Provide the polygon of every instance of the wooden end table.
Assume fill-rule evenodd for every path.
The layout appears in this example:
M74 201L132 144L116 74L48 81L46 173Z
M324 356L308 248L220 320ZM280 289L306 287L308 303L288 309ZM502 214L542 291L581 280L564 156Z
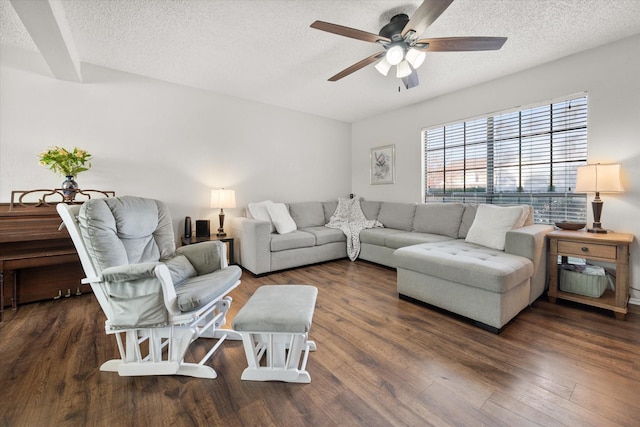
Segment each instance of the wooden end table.
M612 233L600 234L583 231L573 231L557 230L548 234L549 243L548 262L548 280L549 286L548 295L550 302L555 303L557 298L572 301L613 311L617 319L623 320L627 312L627 305L629 297L629 261L630 245L635 237L631 234L623 233ZM601 297L597 298L566 292L559 290L558 273L558 256L562 257L562 262L566 264L568 256L612 263L616 264L616 275L615 292L607 289Z
M228 244L228 262L230 265L235 263L234 260L234 238L227 236L222 236L222 237L214 235L203 237L196 237L195 235L189 238L181 236L182 245L187 245L211 241L221 241Z

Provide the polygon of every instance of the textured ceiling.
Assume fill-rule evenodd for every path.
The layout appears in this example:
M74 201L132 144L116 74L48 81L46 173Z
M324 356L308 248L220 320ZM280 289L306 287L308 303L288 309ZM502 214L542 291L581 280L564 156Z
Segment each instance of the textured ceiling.
M376 33L394 13L402 12L412 15L421 0L231 0L61 0L79 59L83 62L233 96L350 122L421 101L640 33L640 0L457 0L424 32L423 37L476 36L505 36L509 39L499 52L429 53L419 70L420 86L406 91L392 74L384 78L371 65L335 83L326 79L350 65L380 50L377 45L335 35L308 28L314 20L322 20ZM0 44L38 50L8 0L0 0Z

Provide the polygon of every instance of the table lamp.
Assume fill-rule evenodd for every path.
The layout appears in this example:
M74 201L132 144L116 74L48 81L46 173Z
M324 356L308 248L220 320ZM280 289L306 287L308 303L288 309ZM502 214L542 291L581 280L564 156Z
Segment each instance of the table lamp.
M224 222L224 208L236 208L235 194L234 190L218 189L211 191L211 208L220 208L219 219L219 223L220 227L218 228L217 237L225 237L226 235L223 228Z
M600 192L620 192L624 191L620 179L621 164L591 164L593 165L578 166L577 173L575 193L588 192L595 192L595 198L592 203L593 214L594 218L593 228L590 228L586 231L597 233L607 233L607 230L602 228L600 220L603 207L603 202L600 198Z

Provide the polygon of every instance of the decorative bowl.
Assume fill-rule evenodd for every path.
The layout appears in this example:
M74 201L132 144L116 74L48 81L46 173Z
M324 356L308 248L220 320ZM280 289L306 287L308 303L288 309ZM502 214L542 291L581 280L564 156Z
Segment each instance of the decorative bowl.
M560 222L555 222L556 227L557 227L564 230L579 230L585 227L587 223L573 222L564 221Z

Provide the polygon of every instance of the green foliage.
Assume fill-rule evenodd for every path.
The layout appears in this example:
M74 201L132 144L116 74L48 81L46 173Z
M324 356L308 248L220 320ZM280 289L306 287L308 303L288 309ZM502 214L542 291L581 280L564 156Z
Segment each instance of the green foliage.
M41 165L49 168L50 170L63 176L77 176L80 172L87 171L91 166L90 160L92 155L87 152L76 147L72 151L56 146L57 147L52 147L38 155Z

